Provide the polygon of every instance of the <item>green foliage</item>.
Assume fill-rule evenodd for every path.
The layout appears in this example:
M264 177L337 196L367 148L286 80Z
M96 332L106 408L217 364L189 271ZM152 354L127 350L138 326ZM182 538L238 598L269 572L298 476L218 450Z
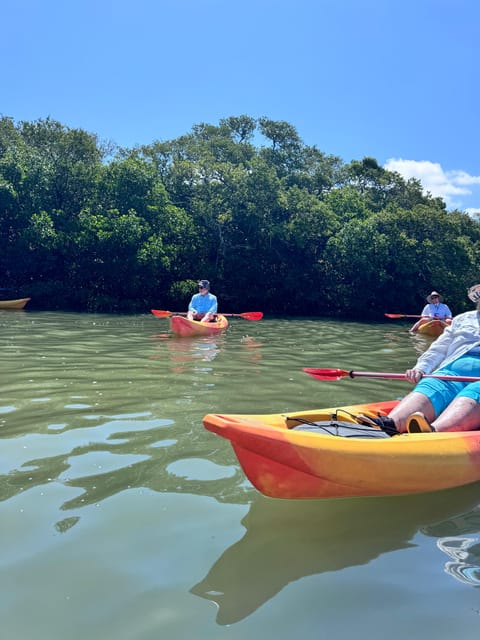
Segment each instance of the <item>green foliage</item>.
M175 307L174 310L179 311L187 309L190 300L193 294L198 292L198 280L187 279L180 281L174 282L171 286L166 299L170 305L174 303Z
M444 201L424 194L419 180L405 180L397 173L384 170L373 157L346 163L302 142L294 126L286 122L240 115L221 119L218 126L200 122L179 139L155 142L137 149L114 150L99 142L96 136L49 119L15 124L11 118L0 118L0 285L21 287L37 307L52 308L59 304L66 309L143 311L156 306L184 309L196 287L197 278L209 278L223 310L235 312L256 308L266 313L313 314L359 318L382 318L385 311L418 311L430 289L440 289L455 312L469 309L464 290L479 279L480 223L460 211L447 212Z

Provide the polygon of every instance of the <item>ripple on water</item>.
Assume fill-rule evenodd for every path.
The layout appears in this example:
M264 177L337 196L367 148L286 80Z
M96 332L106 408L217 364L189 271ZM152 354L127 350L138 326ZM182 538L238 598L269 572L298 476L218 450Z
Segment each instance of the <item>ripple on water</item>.
M172 446L178 443L178 440L174 439L167 439L151 444L150 447L153 448L162 448Z
M0 407L0 414L4 414L12 412L17 410L18 409L14 406L8 405L10 406L4 406Z
M67 460L70 468L58 476L58 480L62 482L108 473L128 467L148 459L150 456L134 454L116 454L103 451L99 452L91 452L77 456L70 456Z
M88 404L83 404L77 403L79 404L69 404L64 406L65 409L86 409L91 408L92 405Z
M236 468L233 466L226 466L213 463L207 460L196 458L189 458L176 461L167 466L167 471L172 474L188 480L199 480L203 481L216 480L223 478L232 478L236 473Z

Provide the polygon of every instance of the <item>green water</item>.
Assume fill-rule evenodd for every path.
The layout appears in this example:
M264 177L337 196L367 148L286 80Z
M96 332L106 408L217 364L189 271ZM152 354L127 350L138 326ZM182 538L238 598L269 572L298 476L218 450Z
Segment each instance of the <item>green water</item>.
M206 413L272 413L400 397L411 388L406 382L360 378L321 383L302 373L304 366L375 371L403 372L427 345L423 338L409 336L405 322L363 324L315 319L264 318L260 323L234 318L226 335L208 338L178 339L169 334L167 321L150 316L102 315L0 311L0 566L2 574L0 604L3 637L16 640L82 640L262 638L394 638L477 639L480 616L480 486L429 495L299 502L267 499L248 483L228 442L204 430L201 420Z

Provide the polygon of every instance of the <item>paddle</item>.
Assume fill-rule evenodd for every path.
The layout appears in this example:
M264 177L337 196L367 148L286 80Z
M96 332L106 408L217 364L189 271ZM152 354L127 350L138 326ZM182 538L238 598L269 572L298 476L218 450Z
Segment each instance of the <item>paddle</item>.
M238 314L228 313L223 313L219 315L231 317L240 317L244 319L254 321L261 320L263 317L263 312L246 312ZM157 317L163 318L170 317L173 315L187 315L187 312L174 312L162 310L151 309L151 313Z
M336 369L303 368L303 371L316 379L324 381L332 381L339 380L344 377L348 377L352 378L357 377L382 378L399 379L405 379L406 375L402 373L363 372L349 371L338 369ZM434 378L442 380L462 381L469 382L479 381L480 377L468 376L449 376L443 375L425 374L423 378Z
M433 318L433 316L412 315L406 314L399 314L385 313L384 315L389 318L395 319L402 318Z

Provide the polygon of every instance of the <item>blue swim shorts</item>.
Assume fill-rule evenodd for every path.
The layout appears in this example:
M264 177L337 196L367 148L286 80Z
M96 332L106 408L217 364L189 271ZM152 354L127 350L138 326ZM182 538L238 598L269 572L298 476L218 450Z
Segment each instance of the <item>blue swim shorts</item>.
M470 397L480 404L480 381L476 382L445 381L434 378L422 378L415 387L414 391L424 394L430 399L433 405L435 413L435 417L438 417L452 401L455 397ZM433 375L470 376L480 377L480 357L465 355L459 358L445 367L435 371Z

